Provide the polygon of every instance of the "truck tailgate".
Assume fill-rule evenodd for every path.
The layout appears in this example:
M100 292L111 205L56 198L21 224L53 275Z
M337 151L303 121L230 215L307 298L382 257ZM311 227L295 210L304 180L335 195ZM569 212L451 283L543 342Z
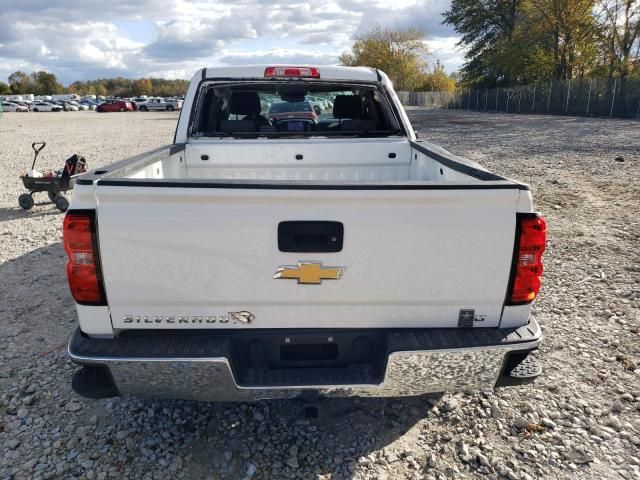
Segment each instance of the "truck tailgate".
M488 327L499 325L512 262L518 189L289 189L191 188L179 186L117 186L97 184L98 236L107 299L114 329L166 328L329 328L454 327L460 324ZM332 253L300 253L279 251L278 226L281 221L339 221L344 225L343 250ZM319 284L301 284L291 279L273 277L280 267L311 261L343 269L341 278L324 280Z

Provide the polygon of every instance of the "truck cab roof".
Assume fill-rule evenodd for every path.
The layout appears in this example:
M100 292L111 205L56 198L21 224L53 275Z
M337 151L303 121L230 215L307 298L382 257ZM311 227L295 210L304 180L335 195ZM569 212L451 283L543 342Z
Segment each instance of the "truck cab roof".
M296 65L296 68L315 68L319 70L321 79L326 80L345 80L374 82L378 81L382 78L386 79L387 76L373 68L367 67L352 67L328 65L317 66L307 65ZM287 67L288 65L280 64L276 65L272 64L262 64L258 65L235 66L229 67L214 67L206 68L195 74L207 79L222 78L236 79L247 78L264 78L266 69L270 67Z

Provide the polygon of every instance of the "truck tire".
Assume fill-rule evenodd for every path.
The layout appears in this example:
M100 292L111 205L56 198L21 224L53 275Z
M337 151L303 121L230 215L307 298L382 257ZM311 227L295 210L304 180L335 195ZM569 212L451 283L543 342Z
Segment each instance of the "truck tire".
M140 112L141 111L146 111L144 112L148 111L148 108L146 106L143 106L139 107Z
M58 193L50 191L51 192L47 192L48 197L51 202L54 203L55 203L56 199L58 195Z
M21 194L18 199L19 204L22 209L26 210L30 210L34 205L34 201L31 195L24 193L26 194Z
M172 105L168 105L170 106L167 106L167 111L174 111L175 109Z
M60 194L56 197L55 202L55 204L58 210L65 213L69 206L69 202L65 196L61 194Z

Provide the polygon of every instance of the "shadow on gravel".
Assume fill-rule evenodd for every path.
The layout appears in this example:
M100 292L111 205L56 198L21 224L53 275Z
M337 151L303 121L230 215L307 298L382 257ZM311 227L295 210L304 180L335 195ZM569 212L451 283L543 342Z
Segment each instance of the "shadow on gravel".
M306 400L277 400L252 403L210 403L125 397L101 400L88 400L75 395L70 388L71 377L77 368L62 350L76 325L76 318L64 271L65 257L60 242L37 249L0 266L0 332L1 386L9 391L19 391L22 373L27 366L32 374L32 381L46 385L37 408L32 409L31 416L47 416L47 432L64 432L63 439L69 442L80 428L96 439L96 446L91 442L77 448L93 458L100 451L111 449L110 455L117 460L114 473L133 478L142 473L157 472L163 479L180 471L188 479L231 478L317 478L317 474L333 479L351 478L359 458L370 456L372 470L400 468L409 449L400 438L428 415L439 396L392 399L337 398ZM76 465L66 472L81 475L85 469ZM413 452L412 456L417 459L422 453Z
M352 478L360 458L369 457L371 471L402 470L407 454L419 461L424 453L411 451L412 447L398 440L425 418L441 395L395 399L334 398L315 400L267 400L254 403L206 403L187 401L122 398L85 402L83 416L86 423L92 417L100 430L116 428L125 434L112 430L113 442L124 450L119 458L127 457L134 465L155 458L171 458L178 463L176 470L180 470L186 479L212 479L321 478L344 479ZM317 419L306 418L305 411L317 409ZM128 446L117 440L119 436L129 436Z
M45 216L58 215L62 216L61 212L55 208L55 206L50 202L37 202L32 210L26 211L20 207L12 208L0 208L0 222L32 217L41 217Z

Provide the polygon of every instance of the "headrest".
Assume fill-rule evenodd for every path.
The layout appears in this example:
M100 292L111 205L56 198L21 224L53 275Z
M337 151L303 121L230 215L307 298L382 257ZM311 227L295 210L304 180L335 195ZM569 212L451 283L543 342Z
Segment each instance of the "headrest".
M346 118L351 119L360 119L362 116L362 101L360 95L337 95L334 100L333 109L333 117L340 119Z
M261 106L259 96L257 92L233 92L230 98L229 107L229 113L233 115L258 115L261 111Z

